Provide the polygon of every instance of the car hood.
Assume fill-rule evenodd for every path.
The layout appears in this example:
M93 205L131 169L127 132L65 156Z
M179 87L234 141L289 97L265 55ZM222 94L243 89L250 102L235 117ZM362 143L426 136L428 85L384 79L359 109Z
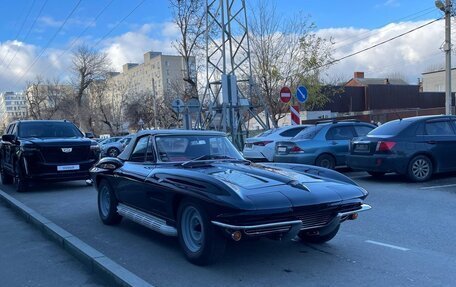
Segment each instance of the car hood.
M363 189L355 185L339 182L326 180L296 172L292 170L258 165L248 165L240 164L221 163L217 164L212 164L210 168L199 168L193 171L210 176L227 185L242 198L250 201L258 208L274 208L293 207L320 204L336 203L347 200L364 196Z
M22 141L30 143L31 143L40 147L52 147L73 146L90 146L92 142L92 140L85 138L24 138L20 140Z

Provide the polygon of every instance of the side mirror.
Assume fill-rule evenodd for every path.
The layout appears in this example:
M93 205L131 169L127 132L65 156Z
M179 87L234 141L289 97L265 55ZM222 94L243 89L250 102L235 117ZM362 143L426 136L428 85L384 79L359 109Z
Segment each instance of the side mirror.
M94 134L90 132L86 132L88 133L85 133L85 137L91 139L95 138L94 137Z
M9 134L4 134L6 135L2 135L2 141L7 142L14 143L16 141L17 137L15 135Z
M119 168L123 166L123 161L117 158L107 157L103 158L96 164L96 167L109 170L114 170Z

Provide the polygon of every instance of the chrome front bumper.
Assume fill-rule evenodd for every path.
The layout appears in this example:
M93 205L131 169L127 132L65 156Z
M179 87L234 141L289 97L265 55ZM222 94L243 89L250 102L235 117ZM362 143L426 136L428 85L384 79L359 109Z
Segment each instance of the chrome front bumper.
M338 220L338 223L344 221L351 215L371 209L371 206L367 204L362 204L360 209L355 210L351 211L343 212L338 213L334 219L329 224L321 226L315 226L303 228L301 220L297 220L253 225L239 226L241 225L232 225L216 221L211 221L213 224L231 232L232 231L243 231L246 235L253 236L258 236L271 234L284 233L288 233L288 235L292 237L296 236L299 231L325 227L331 224L334 224L334 220Z

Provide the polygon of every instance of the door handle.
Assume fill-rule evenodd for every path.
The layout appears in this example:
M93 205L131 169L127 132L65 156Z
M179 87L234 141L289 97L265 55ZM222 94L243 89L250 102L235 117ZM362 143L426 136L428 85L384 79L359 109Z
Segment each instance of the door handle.
M428 144L432 144L433 145L437 143L436 141L430 140L432 141L427 141Z

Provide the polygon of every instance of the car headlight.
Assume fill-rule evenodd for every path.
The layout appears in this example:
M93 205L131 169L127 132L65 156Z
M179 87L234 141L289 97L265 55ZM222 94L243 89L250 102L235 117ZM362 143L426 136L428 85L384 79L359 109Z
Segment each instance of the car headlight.
M93 144L90 146L90 150L95 152L99 152L100 150L100 146L97 144Z

